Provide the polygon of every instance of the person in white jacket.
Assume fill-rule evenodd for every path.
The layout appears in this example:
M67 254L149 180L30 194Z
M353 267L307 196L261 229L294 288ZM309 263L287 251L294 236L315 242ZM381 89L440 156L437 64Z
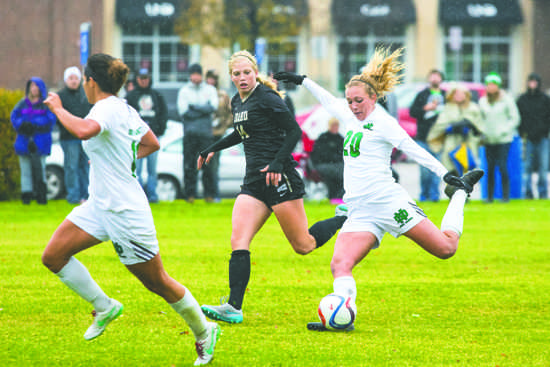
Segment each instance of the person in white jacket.
M463 217L466 198L483 174L483 170L472 170L461 178L453 175L435 158L415 143L393 117L375 102L400 82L399 72L405 67L398 61L402 48L390 54L388 49L378 49L360 75L353 76L346 86L345 93L347 106L306 76L285 72L275 73L275 78L306 87L323 106L345 126L344 157L344 200L348 210L348 217L338 235L331 264L331 270L334 278L333 291L355 301L357 292L352 270L371 250L377 248L387 231L395 237L405 235L431 254L444 260L455 255L463 228ZM446 193L451 198L440 228L431 222L406 191L393 179L390 166L390 158L393 148L399 149L420 164L430 169L447 183ZM320 322L307 323L310 330L327 330ZM355 329L352 324L347 330Z
M499 74L492 72L485 77L486 90L487 94L480 99L479 104L481 112L481 122L482 142L485 146L485 153L487 164L487 197L486 202L493 202L495 187L495 170L498 166L501 177L502 191L502 202L508 202L510 194L510 182L507 165L509 152L514 138L518 133L518 127L520 123L520 118L519 111L514 99L501 88L502 80Z

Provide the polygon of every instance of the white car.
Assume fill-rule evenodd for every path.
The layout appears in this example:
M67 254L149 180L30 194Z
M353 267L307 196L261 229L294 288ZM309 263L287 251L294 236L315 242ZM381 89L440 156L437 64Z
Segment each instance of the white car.
M183 192L183 129L181 123L169 121L165 134L160 139L161 146L157 162L157 169L158 177L157 192L160 201L171 201L182 196ZM219 188L221 197L234 197L239 192L245 173L245 158L242 143L221 151L219 174ZM46 177L48 192L48 200L64 198L65 191L63 167L63 152L59 144L53 143L51 155L46 158ZM198 195L202 194L201 176L199 171L198 186ZM146 166L144 165L142 172L144 181L146 181Z

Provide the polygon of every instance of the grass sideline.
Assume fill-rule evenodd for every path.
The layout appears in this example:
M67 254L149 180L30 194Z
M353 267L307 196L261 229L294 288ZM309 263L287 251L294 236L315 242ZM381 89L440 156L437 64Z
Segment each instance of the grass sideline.
M329 267L334 240L308 256L294 255L273 215L252 242L252 275L244 305L245 319L242 325L221 324L223 332L211 366L550 366L550 224L550 201L517 201L489 205L473 201L466 206L465 229L457 254L449 260L437 260L405 238L395 239L387 234L380 248L367 256L354 272L358 290L358 319L353 333L323 333L306 331L305 323L316 320L316 308L320 299L333 289ZM107 293L125 305L124 315L110 325L102 336L91 342L83 340L83 333L92 321L90 306L71 292L41 264L40 255L51 234L72 208L65 201L54 201L45 206L23 206L18 202L0 202L0 365L12 366L190 366L196 358L192 335L182 319L160 298L149 293L120 263L109 241L77 256ZM214 304L228 292L227 268L230 251L229 241L233 200L225 200L219 204L174 202L154 205L153 210L164 264L169 273L188 287L200 303ZM334 207L326 203L307 202L306 209L310 223L332 215ZM432 221L439 225L447 204L443 202L421 204Z

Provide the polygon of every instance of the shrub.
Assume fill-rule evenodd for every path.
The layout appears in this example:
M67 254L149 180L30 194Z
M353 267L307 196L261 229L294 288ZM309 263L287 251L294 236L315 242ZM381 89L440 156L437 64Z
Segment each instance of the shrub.
M24 92L19 90L13 91L0 88L0 201L14 199L18 196L20 189L20 171L18 159L13 147L15 139L16 133L11 123L10 116L13 109L19 100L24 97Z

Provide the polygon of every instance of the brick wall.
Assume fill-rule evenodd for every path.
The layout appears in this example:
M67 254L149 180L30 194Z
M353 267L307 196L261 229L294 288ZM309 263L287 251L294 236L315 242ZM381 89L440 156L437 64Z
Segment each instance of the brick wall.
M80 24L84 22L92 22L92 52L99 52L101 48L103 21L103 0L0 0L0 35L0 88L15 89L23 89L26 81L32 76L42 77L50 89L59 89L63 84L63 72L66 67L79 64L80 59L79 36Z

